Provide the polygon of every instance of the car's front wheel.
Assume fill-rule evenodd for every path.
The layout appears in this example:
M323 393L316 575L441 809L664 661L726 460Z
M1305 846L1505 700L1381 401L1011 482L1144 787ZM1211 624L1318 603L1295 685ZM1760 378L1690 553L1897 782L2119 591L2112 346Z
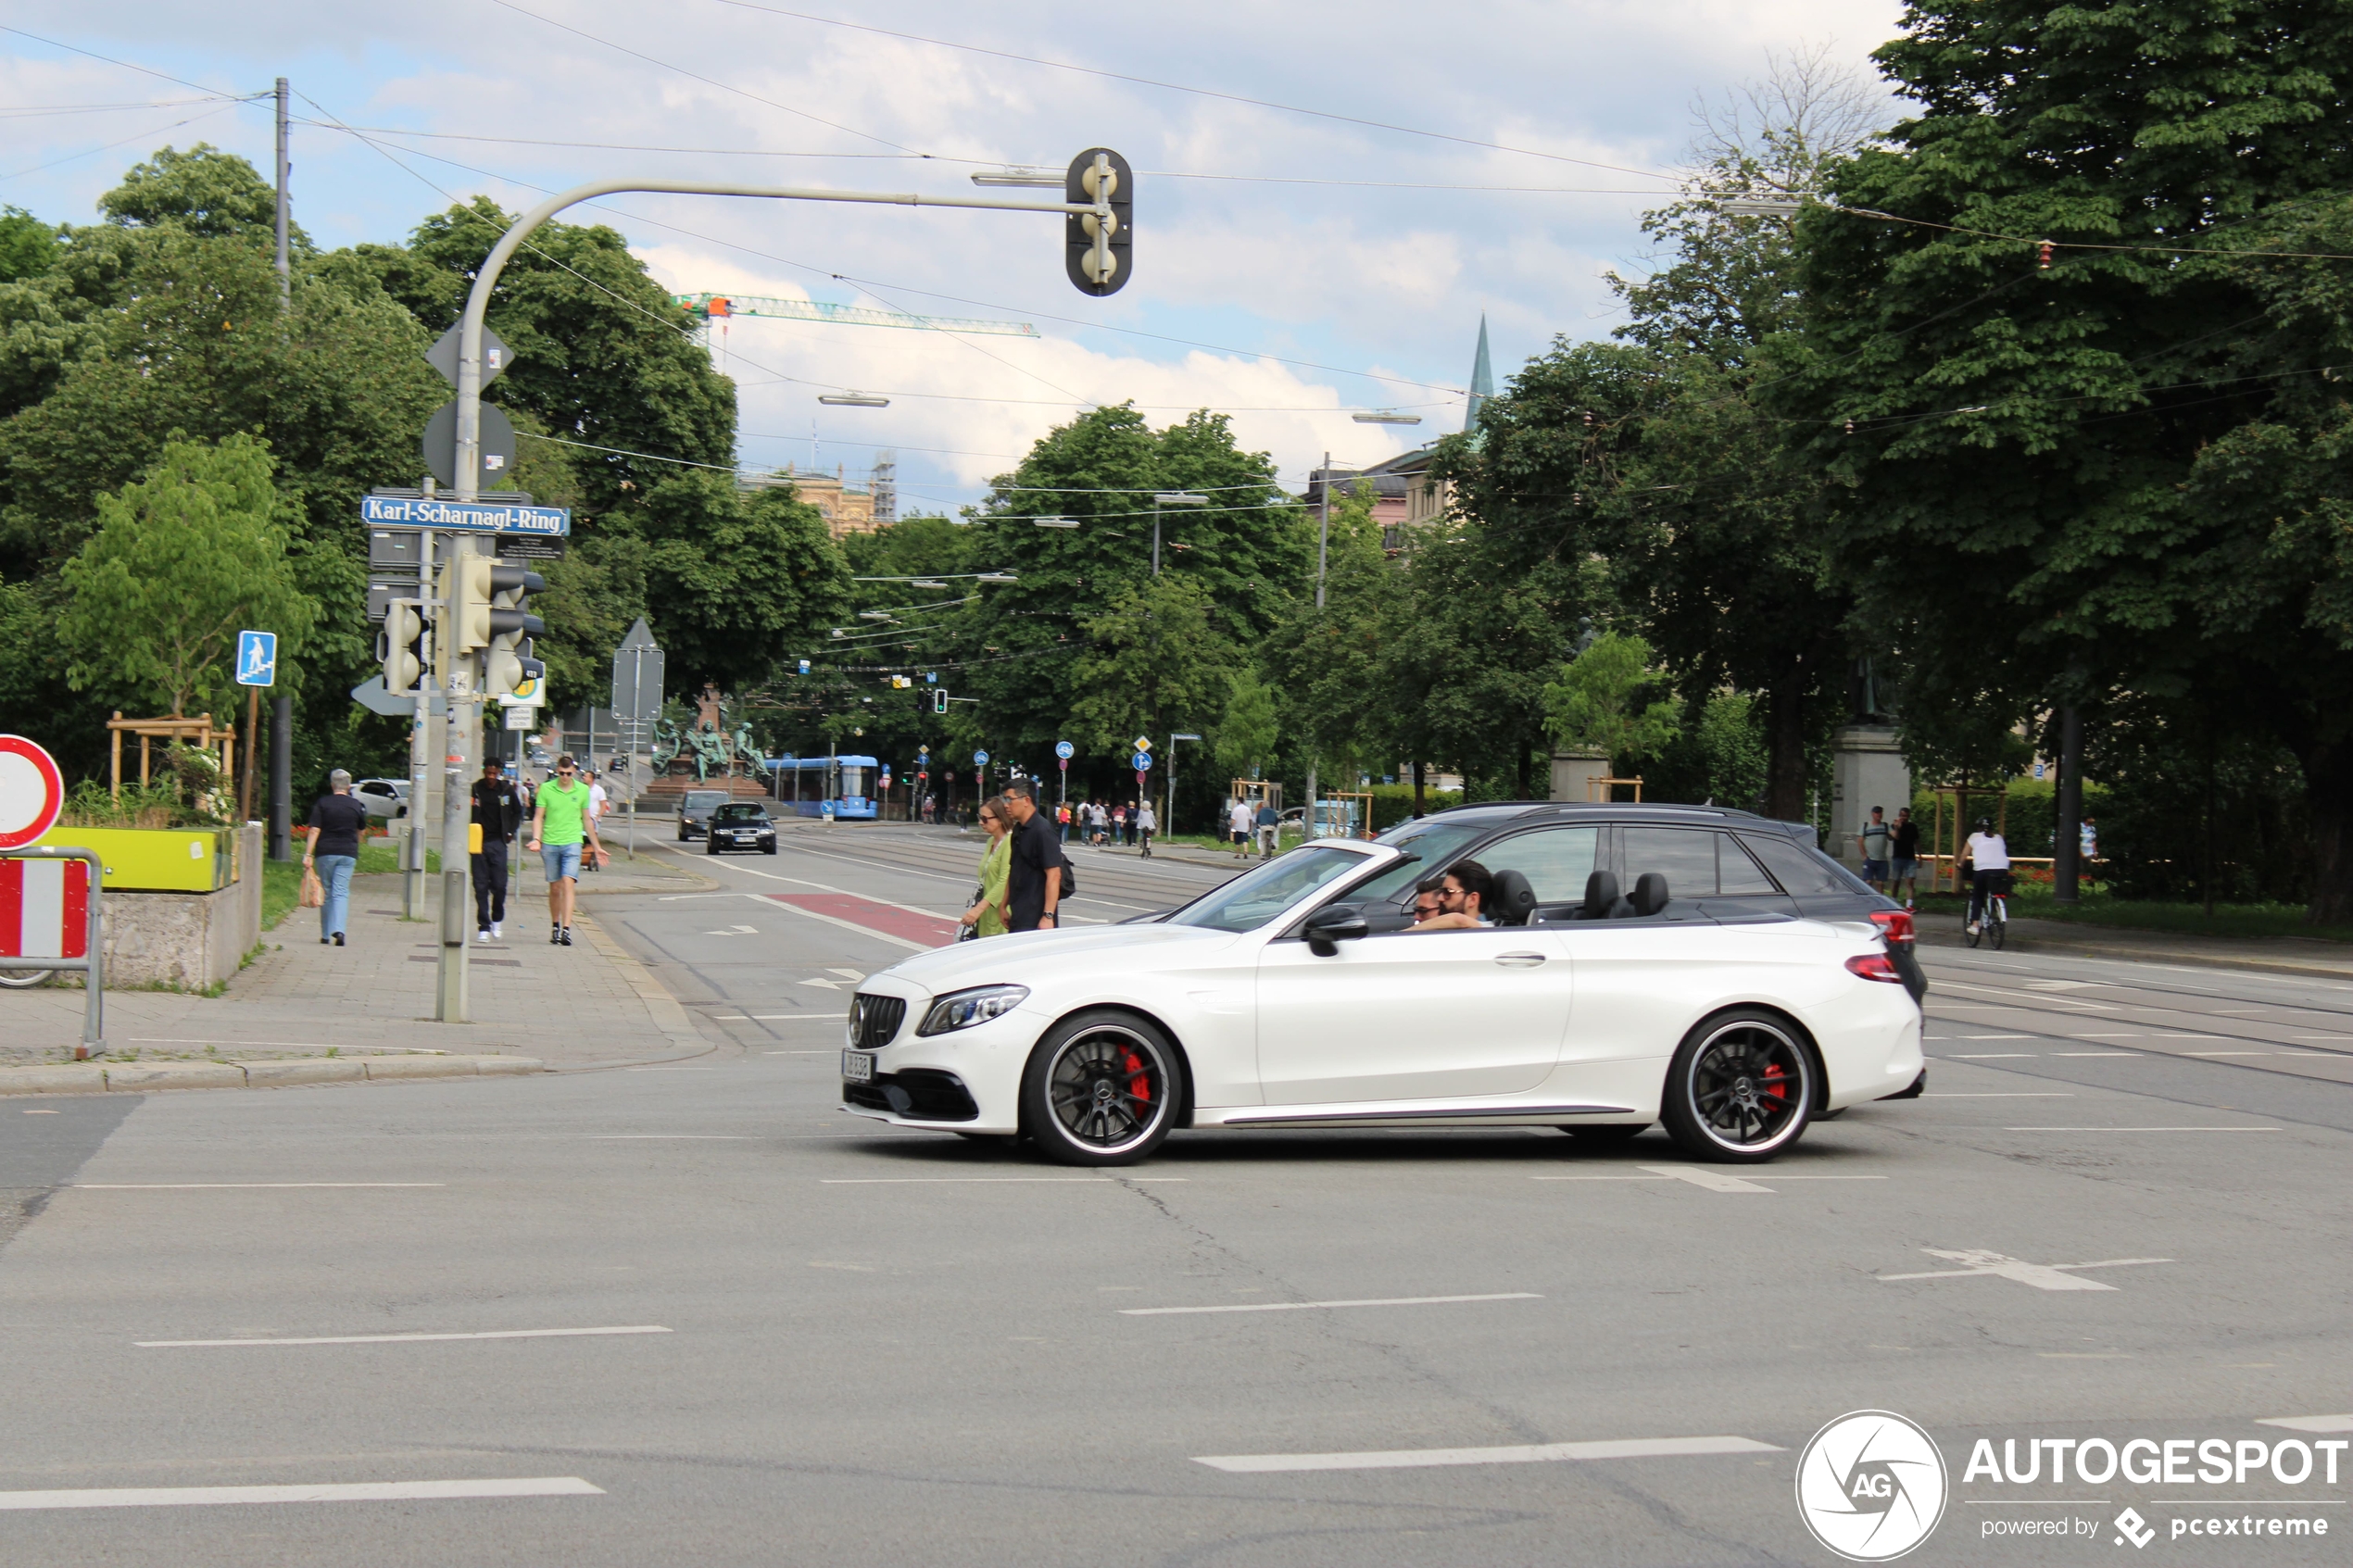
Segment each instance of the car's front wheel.
M1662 1098L1662 1122L1679 1147L1691 1157L1713 1161L1747 1162L1768 1160L1796 1143L1806 1126L1817 1097L1816 1068L1811 1051L1787 1019L1764 1009L1728 1010L1701 1022L1685 1037L1671 1060Z
M1131 1163L1147 1157L1171 1131L1181 1084L1182 1061L1172 1042L1153 1024L1129 1014L1099 1010L1072 1017L1052 1027L1034 1049L1025 1070L1020 1100L1024 1129L1046 1159L1063 1164L1098 1166Z

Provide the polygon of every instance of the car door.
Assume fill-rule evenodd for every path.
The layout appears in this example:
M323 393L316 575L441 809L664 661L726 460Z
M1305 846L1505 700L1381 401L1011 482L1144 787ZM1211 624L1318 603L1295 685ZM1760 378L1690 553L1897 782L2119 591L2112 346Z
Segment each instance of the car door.
M1263 1096L1269 1106L1421 1099L1504 1098L1538 1087L1555 1065L1569 1010L1572 978L1559 935L1541 928L1491 927L1434 933L1393 932L1337 943L1332 957L1320 956L1296 937L1270 941L1261 951L1257 981L1257 1055Z

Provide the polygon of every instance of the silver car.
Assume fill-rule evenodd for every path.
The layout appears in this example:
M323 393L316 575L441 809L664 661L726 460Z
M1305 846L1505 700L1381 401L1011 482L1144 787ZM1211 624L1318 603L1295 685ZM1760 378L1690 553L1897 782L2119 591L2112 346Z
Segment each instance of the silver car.
M353 794L361 803L372 820L402 820L407 816L410 785L406 779L370 778L358 781L353 787Z

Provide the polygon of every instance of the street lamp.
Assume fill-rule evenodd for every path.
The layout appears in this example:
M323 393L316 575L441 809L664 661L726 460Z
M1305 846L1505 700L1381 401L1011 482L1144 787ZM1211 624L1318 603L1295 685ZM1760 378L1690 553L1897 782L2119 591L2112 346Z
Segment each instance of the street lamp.
M891 401L886 396L855 391L835 394L821 394L816 400L823 405L864 408L887 408Z
M1712 204L1718 212L1730 216L1790 218L1796 215L1806 203L1802 195L1769 193L1729 195L1715 198Z
M1067 517L1039 517L1032 520L1035 526L1054 529L1077 529L1080 525L1079 520Z
M1016 574L1008 572L984 572L975 574L975 581L988 583L1009 583L1020 581Z
M1066 178L1065 172L1034 166L1010 165L999 169L974 171L969 177L972 183L984 187L1020 187L1063 188Z
M1152 557L1152 575L1156 578L1161 573L1161 514L1164 508L1171 506L1192 507L1204 507L1210 504L1209 497L1199 493L1180 492L1155 493Z
M1416 425L1422 422L1422 416L1400 413L1392 410L1356 411L1351 416L1354 422L1365 424L1392 425Z

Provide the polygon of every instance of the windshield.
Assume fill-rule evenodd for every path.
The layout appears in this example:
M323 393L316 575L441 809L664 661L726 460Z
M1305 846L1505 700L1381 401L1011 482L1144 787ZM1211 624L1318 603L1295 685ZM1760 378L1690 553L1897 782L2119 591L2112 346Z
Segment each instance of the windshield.
M690 791L684 797L683 803L686 808L691 809L710 809L726 801L729 797L725 793L713 791Z
M1353 851L1308 846L1268 861L1203 896L1168 918L1166 924L1198 926L1236 933L1252 930L1277 918L1305 895L1362 870L1366 858Z
M744 804L731 804L719 809L714 819L721 822L757 822L764 819L764 810L757 805Z
M1405 823L1381 835L1378 842L1403 848L1415 859L1389 869L1350 893L1350 901L1373 902L1397 899L1420 878L1428 876L1446 860L1490 831L1493 824L1426 819Z

